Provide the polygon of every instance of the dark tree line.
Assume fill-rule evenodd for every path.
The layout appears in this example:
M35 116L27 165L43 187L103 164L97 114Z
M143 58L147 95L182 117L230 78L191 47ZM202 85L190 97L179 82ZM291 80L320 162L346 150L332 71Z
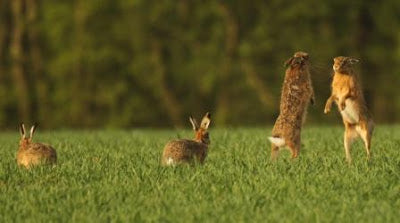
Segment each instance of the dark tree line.
M360 69L365 95L372 113L377 121L390 123L400 120L400 96L398 88L400 77L400 1L389 0L377 2L357 0L353 1L338 0L321 2L309 0L299 1L215 1L163 0L159 1L145 0L0 0L0 112L0 128L11 128L21 121L31 122L37 121L46 127L104 127L186 126L189 114L200 115L209 110L213 112L213 118L218 125L270 125L277 115L280 92L284 71L283 62L297 50L309 52L312 64L312 76L318 105L310 110L309 121L317 123L338 121L336 115L324 116L322 110L329 93L332 58L339 55L353 56L361 59Z

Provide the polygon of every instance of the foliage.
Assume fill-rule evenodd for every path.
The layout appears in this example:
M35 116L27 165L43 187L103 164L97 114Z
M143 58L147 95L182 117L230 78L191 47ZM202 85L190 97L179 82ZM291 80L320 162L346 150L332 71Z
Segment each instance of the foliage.
M332 1L215 1L197 2L193 1L91 0L60 1L38 0L1 0L0 5L0 106L0 128L10 127L21 121L39 121L46 127L105 127L158 126L184 126L188 114L200 115L210 109L215 115L217 125L258 125L272 122L277 115L281 83L283 79L283 62L297 50L303 50L310 53L312 60L312 74L317 96L317 106L311 110L310 121L334 121L334 116L323 116L322 109L329 92L329 83L333 56L346 55L361 58L361 70L367 102L377 121L390 122L399 120L400 96L397 90L400 77L400 2L391 0L377 2L336 0Z

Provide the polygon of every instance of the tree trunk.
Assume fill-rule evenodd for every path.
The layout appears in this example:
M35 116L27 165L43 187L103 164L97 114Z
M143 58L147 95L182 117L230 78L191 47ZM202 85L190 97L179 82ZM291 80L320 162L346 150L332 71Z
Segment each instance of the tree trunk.
M229 91L228 82L231 75L234 58L237 49L238 41L238 25L229 8L225 4L221 3L219 5L219 11L224 21L226 29L225 32L225 56L222 63L221 68L219 83L219 88L220 90L217 97L217 102L216 123L222 125L226 125L229 117L230 103Z
M19 119L27 121L30 120L30 116L31 112L28 85L28 80L24 68L23 40L24 29L23 0L12 0L11 3L11 7L13 22L13 27L10 46L11 63L12 68L11 69L14 83L16 91L18 110Z
M275 105L275 101L273 96L272 95L263 83L263 81L258 75L255 70L253 65L246 59L241 58L241 67L246 76L247 80L251 86L256 92L260 100L265 107L272 107Z
M38 33L37 27L38 13L38 4L37 0L26 0L26 4L27 22L27 32L29 44L30 52L30 71L33 77L31 81L34 88L32 92L32 97L35 100L34 107L35 112L31 115L38 121L44 121L46 113L47 98L48 98L47 92L46 85L43 74L43 64L40 49Z
M74 7L74 51L73 74L71 78L71 83L70 87L71 91L71 102L70 107L71 111L70 115L71 121L73 126L83 126L87 125L91 118L90 114L87 114L87 105L85 102L85 96L89 86L86 86L86 81L87 77L85 72L84 55L84 45L85 25L87 17L87 13L83 5L83 0L75 0Z
M358 14L358 27L354 40L354 46L359 53L362 61L366 61L364 63L360 63L365 74L375 74L372 76L362 74L363 92L368 106L376 121L383 120L393 122L396 118L395 110L391 109L391 105L396 103L391 95L390 89L396 87L390 85L397 82L392 74L385 72L381 72L380 64L385 64L386 67L392 67L386 59L379 61L371 59L368 53L365 46L374 45L373 40L371 40L371 34L375 34L375 36L379 36L370 11L369 8L373 7L373 3L366 1L360 8ZM381 55L377 58L385 58L385 55ZM374 75L378 73L380 75Z
M7 7L6 2L7 1L1 0L0 1L0 76L1 78L4 73L5 68L4 65L5 59L3 58L4 52L5 41L6 35L6 15L5 17Z
M153 40L152 45L152 53L151 58L155 69L155 73L158 77L159 82L157 85L161 92L160 96L169 117L175 127L182 127L182 109L178 101L175 97L172 92L169 88L167 83L166 76L165 66L163 62L161 46L157 40Z

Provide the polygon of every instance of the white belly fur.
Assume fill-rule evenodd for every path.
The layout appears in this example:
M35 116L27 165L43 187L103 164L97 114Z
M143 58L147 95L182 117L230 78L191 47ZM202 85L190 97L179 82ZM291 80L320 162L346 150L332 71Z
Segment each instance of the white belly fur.
M350 99L347 99L346 102L346 106L344 110L340 112L342 113L341 114L343 118L343 119L351 124L355 124L359 122L359 113L357 109L354 101Z

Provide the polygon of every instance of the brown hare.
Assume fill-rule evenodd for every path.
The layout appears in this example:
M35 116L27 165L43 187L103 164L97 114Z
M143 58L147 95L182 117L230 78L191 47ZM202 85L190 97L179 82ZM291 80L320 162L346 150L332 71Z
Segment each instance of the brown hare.
M358 74L354 69L354 64L358 63L359 60L349 57L340 56L335 58L333 67L334 73L332 85L331 84L332 92L326 103L324 113L326 114L330 111L333 101L337 104L343 120L345 128L344 143L346 158L347 162L351 163L350 147L353 141L360 136L364 142L368 160L370 158L371 154L370 154L371 140L374 128L374 124L370 114L366 106L365 100L363 96L360 80Z
M271 143L271 159L275 160L279 153L280 148L286 146L290 149L292 158L296 158L299 154L301 143L301 129L305 120L307 108L310 102L314 105L314 94L309 69L309 55L304 52L296 52L293 57L287 60L284 64L289 67L286 70L285 77L282 89L280 105L280 113L276 121L272 131L272 137L268 137Z
M173 166L184 163L193 163L197 161L203 165L205 159L207 155L208 149L210 142L209 134L207 130L211 121L209 112L207 112L203 118L199 126L194 118L190 117L189 119L192 125L195 132L195 140L182 139L169 141L164 148L161 163L164 166Z
M57 160L56 150L49 145L39 143L33 143L32 141L33 135L36 129L37 125L33 125L30 130L30 134L28 137L26 134L25 128L23 123L21 123L20 126L21 139L19 143L19 149L17 153L17 162L19 166L23 166L27 168L41 164L55 164Z

